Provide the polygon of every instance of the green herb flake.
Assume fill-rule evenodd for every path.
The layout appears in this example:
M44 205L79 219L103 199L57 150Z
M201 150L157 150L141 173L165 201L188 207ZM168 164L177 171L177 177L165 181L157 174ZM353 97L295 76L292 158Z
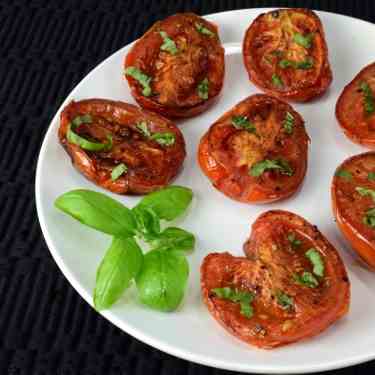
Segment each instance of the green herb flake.
M271 80L272 78L272 84L276 87L280 88L283 87L283 83L281 78L278 75L274 74L273 73Z
M314 276L312 273L305 271L301 274L303 275L295 274L293 275L293 279L297 284L311 288L315 288L319 286L319 282Z
M148 125L146 121L142 121L136 124L136 128L146 137L148 138L152 135L148 128Z
M163 40L163 44L160 47L161 50L164 51L168 52L173 55L176 55L179 51L177 47L175 42L170 38L169 37L167 33L163 31L160 31L159 33Z
M254 294L250 292L237 290L238 289L233 289L229 287L225 287L221 288L215 288L211 290L217 297L235 302L240 304L241 314L248 318L252 317L254 313L253 308L251 304L254 298Z
M375 190L370 189L361 187L356 187L355 190L362 196L371 196L374 202L375 202Z
M314 33L310 33L305 35L305 36L298 32L293 35L293 41L297 44L303 47L308 49L311 48L313 39L314 37Z
M283 120L283 125L284 129L287 134L291 134L293 133L294 123L294 117L291 113L287 111L285 117L284 122Z
M368 180L373 181L375 180L375 172L369 172L368 175Z
M266 170L273 170L271 169L279 170L281 174L284 174L288 176L292 176L294 172L287 161L283 159L279 158L281 159L269 160L271 159L266 159L262 161L256 163L250 168L249 173L250 175L254 177L258 177L262 175Z
M310 248L305 254L305 256L309 259L313 266L313 272L316 276L323 277L325 268L323 260L321 254L314 248Z
M369 115L373 114L375 111L375 99L372 91L368 83L364 81L360 83L360 88L363 94L365 112Z
M292 297L281 291L278 291L276 294L277 303L285 310L288 310L293 309L294 305L294 301Z
M313 59L311 58L309 58L303 61L298 61L298 62L286 59L283 59L279 61L279 64L278 64L280 68L285 69L291 67L291 68L304 70L311 69L314 65Z
M216 34L207 28L201 23L195 23L195 27L198 32L204 35L206 35L210 37L214 37Z
M120 163L122 164L119 164L112 170L111 175L111 180L113 181L117 180L120 176L128 172L128 168L124 163Z
M254 133L256 132L256 128L254 124L250 122L246 116L232 116L231 122L233 126L237 129L241 129L246 130L249 132Z
M198 88L198 95L201 99L206 100L208 99L209 89L209 82L208 78L204 78L198 85L197 90Z
M287 236L287 238L291 245L293 249L296 249L300 247L302 243L301 240L297 239L296 235L293 233L289 233Z
M363 223L366 225L372 227L370 228L375 228L375 208L370 208L372 209L367 210L365 215L363 218Z
M163 133L155 133L149 138L152 140L154 140L162 146L172 146L175 142L175 134L170 132L167 132Z
M353 176L352 176L351 172L348 171L343 169L339 169L341 170L338 170L335 174L336 177L340 177L345 179L345 180L349 181L351 180Z
M133 78L138 81L141 86L143 87L142 94L147 97L151 95L152 93L151 87L150 85L152 78L147 75L144 73L139 69L135 67L132 66L125 69L125 75L131 76Z

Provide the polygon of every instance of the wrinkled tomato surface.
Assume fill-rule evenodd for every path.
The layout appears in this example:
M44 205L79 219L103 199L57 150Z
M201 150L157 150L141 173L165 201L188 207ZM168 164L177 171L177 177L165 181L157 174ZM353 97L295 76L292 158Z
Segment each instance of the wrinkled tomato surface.
M74 165L85 177L106 189L119 194L144 194L161 188L169 184L179 171L185 158L185 144L183 136L179 129L170 121L156 114L141 109L133 105L122 102L102 99L90 99L69 103L62 112L58 135L61 143L70 156ZM93 121L88 124L83 123L75 130L77 134L87 140L104 143L108 141L108 137L112 137L112 146L110 150L100 151L91 151L83 149L78 145L68 141L67 136L68 129L76 117L89 115ZM164 145L153 139L151 135L166 133L173 139L170 145ZM120 164L125 165L127 170L114 180L112 174L113 170ZM147 126L148 137L141 130L140 123Z
M305 129L303 119L290 105L275 98L260 93L249 97L242 101L226 113L213 124L201 140L198 152L198 159L202 170L217 189L233 199L248 203L264 203L279 200L287 197L294 193L302 183L307 169L308 147L309 139ZM251 175L252 168L258 163L262 163L267 160L282 160L290 165L291 173L285 174L281 169L268 169L258 176ZM236 127L234 121L239 118L245 118L248 124L248 128ZM292 119L292 125L288 128L286 124L288 117Z
M371 149L375 149L375 63L372 63L360 71L354 79L345 87L338 100L336 106L336 116L341 127L345 134L354 142L367 147ZM362 87L363 84L367 85L368 92L367 96Z
M352 157L343 162L337 169L332 184L331 190L333 211L340 229L353 248L368 265L375 269L375 152L370 152L357 155ZM374 191L374 195L372 196L370 191ZM374 221L371 220L374 215Z
M216 25L192 13L183 13L174 15L156 23L137 41L125 59L125 68L136 67L150 78L151 94L146 97L143 93L142 87L137 80L130 76L125 74L131 89L132 95L141 106L161 114L167 117L189 117L202 112L211 105L222 89L224 77L224 50L220 41ZM164 40L160 33L164 33L175 45L178 50L174 54L162 47ZM205 79L207 83L208 91L206 96L200 95L199 86Z
M251 81L267 93L286 99L296 101L307 101L324 93L332 81L332 74L329 63L327 47L322 24L318 16L312 11L305 9L281 9L262 14L255 19L246 32L243 44L243 59Z
M244 245L245 257L235 257L227 253L211 253L204 260L201 266L201 288L204 301L213 317L228 331L243 341L261 348L268 349L289 344L318 334L348 312L350 299L350 285L344 265L335 249L315 227L300 217L290 212L277 210L264 213L253 223L251 235ZM253 315L248 317L241 313L241 306L237 303L217 296L213 290L226 287L254 295L252 303ZM324 267L324 275L315 276L313 265L305 254L312 249L318 253ZM307 272L317 280L313 287L299 283L297 278Z

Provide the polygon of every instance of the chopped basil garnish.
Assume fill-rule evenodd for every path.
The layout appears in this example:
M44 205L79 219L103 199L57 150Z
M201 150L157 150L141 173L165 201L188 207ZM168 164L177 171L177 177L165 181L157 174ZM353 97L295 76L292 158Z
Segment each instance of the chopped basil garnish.
M135 67L132 66L125 69L125 74L130 76L139 82L139 84L143 87L142 94L147 97L151 95L152 91L150 85L152 78L148 76L139 69Z
M170 132L167 132L163 133L155 133L149 138L153 140L154 140L158 143L163 146L172 146L175 142L175 137L174 133Z
M283 122L283 126L287 134L292 134L294 126L294 117L290 112L286 112L285 118Z
M144 136L148 138L152 135L148 128L147 122L145 121L140 121L136 126L139 131L140 129L140 131Z
M309 287L310 288L315 288L319 285L319 281L314 277L312 273L305 271L301 274L303 275L295 274L294 273L293 278L296 283L300 285Z
M363 94L365 112L370 115L371 113L372 115L375 111L375 100L374 95L368 83L364 81L360 83L360 88Z
M279 170L281 174L286 174L284 175L292 176L294 172L287 161L283 159L274 159L276 160L265 159L265 160L255 163L250 169L249 174L254 177L258 177L263 174L266 170L274 169Z
M369 226L373 228L375 228L375 208L370 208L372 209L367 210L365 215L363 218L363 222L364 224Z
M209 82L208 78L204 78L198 85L198 94L200 98L206 100L208 99L209 87Z
M250 132L255 133L256 132L256 128L254 124L250 122L246 116L232 116L232 117L231 121L233 126L237 129L241 129L246 130Z
M282 308L286 310L291 309L294 307L294 301L292 297L281 291L278 291L276 294L277 302Z
M314 248L310 248L305 254L305 256L309 259L313 266L313 273L318 276L323 278L325 268L323 260L320 253Z
M296 69L301 69L303 70L310 69L313 67L314 63L312 58L307 58L306 60L302 61L294 61L286 59L283 59L279 61L279 67L281 67L283 69L289 68L290 67Z
M312 33L306 34L305 36L300 33L296 32L293 37L293 41L299 45L305 48L311 48L312 43L314 36L314 34Z
M235 302L240 304L241 314L248 318L252 317L254 313L251 304L254 298L254 294L250 292L246 291L242 291L228 287L221 288L215 288L211 290L217 297Z
M128 168L124 163L120 163L122 164L119 164L113 169L111 173L111 177L112 181L114 181L118 179L121 175L127 172Z
M272 78L272 84L276 87L280 88L283 87L283 83L281 79L278 75L274 74L273 73L271 80Z
M216 34L204 26L200 23L195 23L195 27L198 32L204 35L211 36L209 37L214 37L215 35Z
M76 116L68 126L66 137L69 143L72 143L87 151L109 151L112 147L112 137L109 135L107 135L108 142L104 143L90 141L78 135L75 131L81 124L87 123L91 123L92 119L90 115L85 115L81 116Z
M370 189L361 187L356 187L355 190L362 196L371 196L375 203L375 190Z
M335 176L343 178L348 181L352 179L352 175L351 172L348 171L343 169L338 170L335 174Z
M179 51L177 47L175 42L170 38L169 38L167 33L163 31L158 32L161 36L163 40L163 44L159 47L162 51L166 51L172 54L172 55L176 55Z
M375 172L369 172L368 175L368 180L373 181L375 180Z
M296 249L300 247L302 243L301 240L297 239L295 234L293 233L289 233L287 236L287 238L291 245L293 249Z

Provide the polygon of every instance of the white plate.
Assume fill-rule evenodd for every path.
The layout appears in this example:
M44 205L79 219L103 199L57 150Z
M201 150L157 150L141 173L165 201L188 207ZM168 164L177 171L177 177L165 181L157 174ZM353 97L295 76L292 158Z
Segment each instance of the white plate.
M215 14L206 17L219 25L221 39L226 49L226 77L222 96L217 104L199 116L179 123L186 139L188 155L182 172L174 183L192 187L196 196L190 214L179 224L197 235L196 251L188 257L191 270L187 295L183 304L175 313L162 313L148 309L136 301L131 290L109 311L102 313L106 318L129 334L159 349L182 358L207 365L238 371L265 373L298 373L319 371L343 367L375 358L375 276L360 264L343 239L333 220L330 202L330 183L335 167L348 156L365 151L347 140L339 129L334 116L335 103L344 85L365 65L375 60L375 25L341 15L318 12L325 28L334 80L332 85L324 97L312 103L294 105L304 118L311 140L308 171L302 190L296 195L281 203L254 206L235 202L215 190L200 170L196 161L196 153L199 140L211 123L240 100L259 91L249 81L242 62L241 44L245 29L263 9L248 9ZM316 225L339 250L347 266L352 284L352 304L348 316L315 338L272 351L259 350L249 346L226 333L209 314L201 299L199 281L199 266L205 255L212 251L229 251L240 256L242 245L249 233L250 225L261 212L272 208L286 209L301 215ZM70 159L57 141L60 108L49 128L40 151L36 179L36 197L39 220L48 246L59 267L73 286L87 302L91 304L96 269L109 243L109 238L76 222L53 207L54 198L67 191L76 188L86 188L103 191L81 176L71 165ZM128 45L114 54L89 73L64 101L63 106L71 100L98 97L134 102L122 74L123 58L132 46ZM135 205L139 198L111 195L129 206Z

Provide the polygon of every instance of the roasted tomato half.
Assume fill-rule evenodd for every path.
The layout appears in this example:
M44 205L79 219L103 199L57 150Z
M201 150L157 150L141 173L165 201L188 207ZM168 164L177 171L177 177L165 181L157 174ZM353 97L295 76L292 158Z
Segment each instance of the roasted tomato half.
M144 194L161 188L169 184L179 171L185 157L185 143L181 132L172 122L156 114L141 109L133 105L121 102L101 99L89 99L71 103L65 107L61 114L61 120L58 135L61 143L71 157L73 164L85 177L106 189L121 194Z
M224 51L219 38L217 27L212 23L192 13L174 15L156 23L135 44L125 59L125 74L131 89L132 95L141 106L171 118L188 117L201 113L214 101L222 89L224 77Z
M332 81L332 74L329 63L327 47L322 24L318 16L312 11L305 9L281 9L262 14L255 19L246 32L243 44L243 55L245 66L248 72L250 80L261 89L280 98L296 101L307 101L324 93Z
M248 203L263 203L283 199L294 193L302 183L306 172L309 140L302 117L288 104L273 97L261 94L248 97L242 101L215 122L201 140L198 153L198 157L201 168L216 188L231 198Z
M370 152L357 155L352 157L343 162L337 169L333 179L331 191L332 197L333 211L337 221L338 226L345 237L364 261L375 270L375 152Z
M341 127L346 135L354 142L365 146L371 149L375 149L375 63L372 63L360 71L354 79L345 87L336 104L336 116Z
M243 341L261 348L268 349L289 344L318 334L348 312L350 300L350 283L343 263L335 249L315 227L297 215L286 211L268 211L260 216L253 224L251 234L244 246L245 257L235 257L227 253L211 253L204 260L201 267L201 288L204 301L213 317L228 331Z

